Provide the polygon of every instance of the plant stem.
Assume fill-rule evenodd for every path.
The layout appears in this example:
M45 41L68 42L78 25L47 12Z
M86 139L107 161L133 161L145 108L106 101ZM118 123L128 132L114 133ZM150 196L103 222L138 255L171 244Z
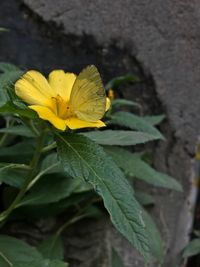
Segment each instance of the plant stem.
M55 148L56 148L56 142L54 142L44 147L41 151L43 153L47 152Z
M33 155L33 157L30 163L30 170L24 183L21 189L12 203L7 210L6 210L0 214L0 222L6 219L10 214L16 207L23 197L26 192L27 189L34 176L36 168L38 164L40 158L41 150L43 145L45 134L44 130L41 135L38 138L35 151Z

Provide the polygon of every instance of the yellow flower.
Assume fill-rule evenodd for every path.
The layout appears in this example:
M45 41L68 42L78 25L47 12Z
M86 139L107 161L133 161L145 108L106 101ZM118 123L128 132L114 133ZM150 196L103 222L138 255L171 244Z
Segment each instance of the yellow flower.
M106 98L104 87L103 87L100 75L96 67L92 65L87 67L81 71L81 73L77 76L73 73L66 73L62 70L54 70L49 75L48 80L39 72L32 70L29 71L25 74L16 82L15 87L16 95L22 99L25 102L29 104L29 108L35 110L40 118L48 121L60 130L65 130L67 126L71 129L76 129L90 127L96 127L98 128L106 125L100 120L103 116L110 106L110 102L108 98Z

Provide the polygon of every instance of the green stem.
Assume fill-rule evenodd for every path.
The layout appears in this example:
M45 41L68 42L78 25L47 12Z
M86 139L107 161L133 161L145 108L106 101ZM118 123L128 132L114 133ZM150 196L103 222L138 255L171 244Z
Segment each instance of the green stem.
M45 135L44 131L38 138L36 148L32 159L30 163L30 171L21 189L16 197L12 203L7 210L6 210L0 214L0 222L6 219L10 214L16 207L23 197L26 192L28 187L34 176L36 168L38 164L40 157L41 151L43 144Z
M56 148L56 142L54 142L50 144L42 149L41 152L44 153L49 151L55 148Z

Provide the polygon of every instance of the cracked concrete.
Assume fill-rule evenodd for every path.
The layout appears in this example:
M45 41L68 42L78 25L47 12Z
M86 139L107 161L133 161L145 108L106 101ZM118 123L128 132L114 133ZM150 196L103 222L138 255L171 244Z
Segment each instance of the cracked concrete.
M156 113L164 111L169 119L160 127L167 138L167 142L160 142L154 150L155 154L155 164L157 168L178 178L184 186L185 194L180 194L163 190L158 191L153 188L149 188L150 192L155 196L159 204L152 211L156 217L166 244L167 253L165 266L179 266L179 255L181 250L188 241L188 222L191 218L191 212L188 206L188 202L191 186L189 179L191 175L191 158L194 153L197 137L200 131L199 117L200 111L200 91L198 87L200 80L200 66L199 62L200 54L200 3L195 0L188 1L158 0L110 0L104 1L56 0L21 0L25 6L21 9L18 1L3 0L1 4L1 26L7 26L12 32L1 37L0 46L0 61L9 61L28 68L36 68L47 72L53 68L63 68L78 71L87 64L93 63L98 66L105 80L117 75L129 72L137 73L146 83L134 87L135 91L141 90L140 97L147 112ZM136 266L143 267L142 260L133 250L128 243L113 231L112 227L106 229L111 235L110 240L116 245L126 261L126 267ZM133 91L128 87L123 95L128 98L134 98ZM80 262L81 266L88 267L94 263L88 263Z

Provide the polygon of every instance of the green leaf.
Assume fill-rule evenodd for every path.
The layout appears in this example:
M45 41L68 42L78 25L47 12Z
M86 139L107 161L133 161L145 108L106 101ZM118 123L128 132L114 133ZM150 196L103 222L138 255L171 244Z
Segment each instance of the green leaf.
M27 194L19 204L19 206L29 205L33 205L46 204L56 202L69 196L74 192L76 188L79 184L79 181L75 180L70 177L66 177L66 174L65 176L60 174L55 174L53 175L46 175L43 177L34 185L29 194Z
M2 27L0 27L0 32L9 32L9 29Z
M135 192L135 196L139 203L144 206L149 205L151 205L155 204L155 200L151 195L146 193L142 191L136 190Z
M162 187L175 190L178 191L182 191L182 187L178 181L177 181L172 177L166 174L159 172L154 169L141 159L130 152L125 150L125 149L114 147L112 148L107 148L106 151L111 155L113 159L119 167L123 169L126 174L130 176L133 176L146 182L155 186Z
M114 99L112 102L112 108L118 108L123 106L127 106L141 108L141 105L133 101L128 100L124 99Z
M144 219L145 224L146 226L147 234L149 242L151 254L162 264L164 259L164 245L160 235L160 233L156 225L150 215L143 209Z
M146 143L146 142L158 139L159 138L147 133L136 131L113 130L105 130L103 131L93 131L82 133L81 134L89 138L95 142L102 145L107 145L111 146L113 145L126 146L139 144Z
M121 258L117 252L116 250L112 249L112 263L111 267L124 267L124 266L123 262Z
M12 103L10 101L8 102L7 103L8 99L7 97L4 101L3 105L2 106L0 101L0 103L1 107L0 105L0 113L3 114L12 114L17 115L31 119L37 118L36 112L35 112L32 110L28 108L21 108L16 106ZM1 95L1 89L0 91L0 97Z
M23 125L18 125L14 126L11 126L7 128L4 128L0 129L0 133L7 133L9 134L22 136L29 137L36 137L36 135L27 127Z
M155 136L155 139L163 139L163 137L161 133L154 127L149 123L141 117L133 114L129 112L121 111L114 113L111 117L111 121L109 121L109 124L114 124L132 129L138 130L152 135Z
M161 123L166 117L165 115L156 115L152 116L145 116L142 118L150 124L153 125L157 125Z
M3 72L17 71L21 71L20 70L16 65L10 63L4 62L0 62L0 71Z
M149 250L145 228L142 218L141 208L140 208L138 203L134 197L132 188L120 170L111 159L111 158L106 155L101 147L96 144L89 139L83 136L75 134L69 134L61 135L57 133L56 138L58 150L58 153L62 161L64 169L73 177L79 179L81 178L93 185L96 192L103 198L104 204L110 215L112 221L115 226L145 258L147 260L149 256L148 251Z
M30 160L30 158L31 158L35 148L34 147L34 143L29 142L27 141L23 141L11 146L6 147L2 147L0 150L0 159L1 161L16 162L20 162L22 161L24 163Z
M9 89L13 86L14 86L14 84L24 73L24 71L18 70L9 70L11 71L7 71L2 74L0 74L0 90Z
M53 173L62 172L64 171L62 165L61 166L61 162L58 161L58 157L57 153L52 153L48 155L43 159L41 166L41 169L42 173L48 174Z
M26 219L28 218L29 220L41 218L46 218L59 215L60 214L64 212L69 208L73 208L73 211L77 207L81 207L82 203L86 203L86 201L92 201L90 200L94 198L94 192L90 191L85 193L73 194L66 198L54 203L39 205L29 205L20 207L14 211L12 215L14 219Z
M28 263L20 262L15 262L14 266L12 267L67 267L69 266L68 263L58 260L54 260L44 259L42 260L35 260L27 264Z
M20 168L19 164L13 164L3 163L5 164L0 163L0 182L4 182L6 184L10 185L14 187L20 188L22 185L24 181L27 174L27 170L23 169L20 169Z
M191 241L189 243L185 248L183 252L183 257L185 258L190 257L196 255L200 253L200 238L196 238Z
M56 236L57 235L54 235L50 236L46 239L37 247L38 251L42 254L44 258L50 259L54 259L63 260L64 258L64 249L63 244L61 238Z
M105 87L106 90L109 90L110 88L114 89L122 85L129 84L127 83L134 82L139 82L140 80L138 76L132 74L128 74L123 76L119 76L115 78L114 78L107 83Z
M26 267L30 266L28 264L35 260L42 260L42 256L37 250L37 249L27 244L23 241L9 236L4 235L0 235L0 266L3 267L12 267L10 266L16 267L15 262L18 261L22 261L27 264Z

